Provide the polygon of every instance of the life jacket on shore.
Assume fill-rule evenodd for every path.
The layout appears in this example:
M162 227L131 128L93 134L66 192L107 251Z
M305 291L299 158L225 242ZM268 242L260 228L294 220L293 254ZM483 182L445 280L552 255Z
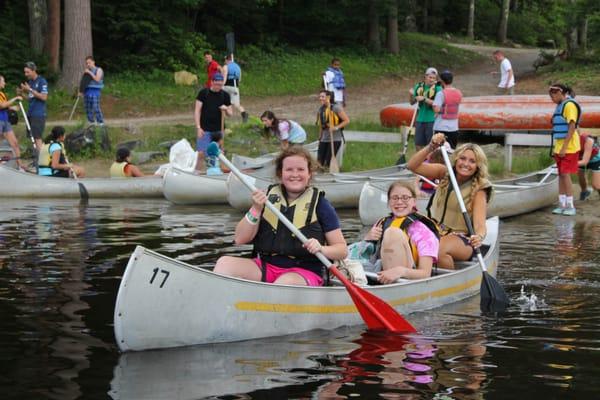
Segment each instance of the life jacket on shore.
M340 118L338 114L333 110L333 106L331 104L329 107L323 106L319 109L317 116L317 125L322 129L328 129L339 124Z
M444 119L458 119L459 112L459 108L462 98L462 94L460 90L452 87L450 88L446 88L442 90L444 97L444 103L441 108L441 117Z
M104 86L104 73L101 80L100 78L100 81L96 81L92 78L88 84L87 83L87 88L98 89L102 89ZM95 68L91 69L91 72L95 75L98 69L98 67L93 67Z
M329 67L326 69L334 74L334 76L331 82L331 83L336 90L341 90L345 88L346 87L343 73L340 69L332 68L334 67Z
M419 82L417 85L416 92L416 96L423 96L431 100L434 100L438 88L440 87L438 83L436 83L430 86L426 89L425 88L426 85L425 82Z
M440 235L437 225L433 220L419 213L415 212L402 217L396 217L391 215L382 219L378 222L382 227L382 231L385 232L388 228L392 227L401 229L406 235L409 240L412 258L416 262L418 262L419 258L418 250L416 244L412 241L408 231L409 227L415 222L418 221L422 223L439 239ZM375 254L377 259L381 259L381 246L383 239L383 234L382 238L377 242Z
M575 124L575 128L578 127L581 116L581 108L577 101L569 97L556 106L554 113L552 117L552 140L565 139L567 136L569 128L569 123L565 118L563 114L564 108L568 103L572 103L576 106L577 110L577 119Z
M323 266L317 257L306 250L300 240L292 234L288 228L280 222L276 215L267 208L264 208L260 221L258 231L253 241L254 248L253 252L264 261L269 262L269 256L284 256L298 261L295 266L309 270L321 276L323 271ZM305 192L288 204L285 191L281 184L269 186L266 198L308 238L314 238L321 243L326 243L325 234L318 219L316 211L319 200L324 196L324 192L314 187L308 187Z

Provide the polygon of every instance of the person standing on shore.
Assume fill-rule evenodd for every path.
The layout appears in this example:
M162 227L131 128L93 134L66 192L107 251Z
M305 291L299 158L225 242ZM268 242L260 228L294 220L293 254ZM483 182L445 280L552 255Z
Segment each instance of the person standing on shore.
M194 118L197 133L196 148L198 153L197 157L196 170L203 171L206 169L205 163L207 146L213 141L213 134L219 134L224 138L223 127L223 123L224 113L231 117L232 113L231 102L229 94L223 91L224 78L219 72L213 75L210 88L204 88L200 90L195 101Z
M438 82L438 73L435 68L429 67L425 72L424 81L417 83L413 89L409 89L410 98L409 103L413 105L418 102L418 109L415 124L415 147L417 151L429 144L433 135L433 127L435 120L435 113L432 107L436 94L442 90L442 86Z
M242 72L240 67L233 59L233 54L228 54L225 59L225 63L222 69L222 74L225 79L225 83L223 90L230 95L232 105L236 107L241 113L243 123L248 122L248 114L245 110L240 101L240 88L239 88Z
M493 54L494 58L500 65L500 81L498 85L498 95L514 95L514 89L515 83L514 74L511 63L505 56L501 50L496 50ZM493 70L492 74L497 74L499 73Z
M22 96L17 96L11 99L8 99L3 90L5 89L6 83L4 76L0 75L0 138L6 139L13 151L16 162L19 169L23 169L23 165L20 156L20 149L16 135L15 135L11 124L9 120L9 109L16 110L16 107L12 105L17 101L22 101Z
M339 58L333 58L330 65L325 72L324 75L325 90L332 92L334 97L333 102L344 107L346 106L346 97L345 92L346 86L345 81L344 74L340 67L341 67L341 62Z
M432 107L436 114L436 118L434 124L433 129L435 133L443 133L453 150L457 147L458 137L459 125L458 121L459 113L459 108L462 98L462 92L452 86L453 76L451 72L447 70L440 74L443 89L437 93L433 102Z
M38 74L36 64L30 61L24 64L24 74L28 81L20 85L20 90L28 96L29 106L27 113L31 128L31 134L34 139L37 152L42 146L42 136L45 128L45 124L47 115L46 104L48 97L48 84L44 77Z
M88 74L91 78L83 93L79 93L84 96L84 103L89 125L96 123L101 126L104 124L103 114L100 108L100 103L101 91L104 86L104 73L102 68L96 66L94 58L91 55L85 58L86 68L83 74Z
M341 105L332 103L332 93L323 89L319 94L319 100L321 105L317 113L317 124L319 128L319 143L317 157L321 167L328 167L332 158L332 150L331 142L333 142L333 151L336 155L340 153L340 148L343 142L343 128L350 122L349 118Z
M221 73L221 68L219 64L214 60L211 51L204 51L204 57L207 67L207 80L205 84L205 88L210 88L212 83L213 78L216 73Z
M579 121L581 117L581 108L574 98L575 94L570 87L560 83L552 85L549 89L549 95L553 102L557 104L552 119L552 139L554 143L553 152L553 156L557 165L559 176L559 206L552 210L552 214L559 214L571 216L577 215L573 200L573 190L571 178L571 174L578 174L578 162L580 147L580 141L577 129Z

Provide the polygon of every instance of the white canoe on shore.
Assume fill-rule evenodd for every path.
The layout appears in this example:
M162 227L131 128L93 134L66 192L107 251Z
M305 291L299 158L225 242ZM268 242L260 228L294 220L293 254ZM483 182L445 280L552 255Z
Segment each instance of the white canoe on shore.
M371 180L393 181L405 176L412 176L410 171L406 170L404 166L394 166L364 171L348 173L325 174L315 175L313 179L313 184L325 192L326 197L331 204L336 208L356 208L364 182ZM227 180L227 200L231 206L238 210L243 211L248 209L251 205L251 196L245 185L234 175L231 173ZM264 177L254 176L249 178L258 189L266 190L272 184L276 182L274 177Z
M260 168L268 166L273 163L274 160L279 153L280 152L273 152L255 158L251 157L244 156L236 154L233 154L231 160L234 165L240 169L253 169ZM310 152L315 160L317 157L317 153L319 142L317 141L313 141L302 146Z
M175 260L138 246L130 258L120 285L114 312L114 326L116 341L121 351L132 351L244 340L292 334L317 329L334 329L341 326L361 325L363 322L345 287L339 286L310 287L269 284L219 275L207 270ZM368 286L364 288L391 305L403 315L456 302L479 293L482 273L477 261L467 263L454 271L444 271L433 277L417 280L409 280L387 285ZM484 258L491 275L496 276L499 256L499 221L496 216L487 221L487 234L484 243L489 246Z
M90 198L163 198L163 184L162 177L156 176L141 178L82 178L77 181L73 179L41 176L27 172L23 172L0 165L0 179L5 189L0 192L0 197L50 198L80 198L79 182L84 186Z
M558 176L554 170L548 177L549 168L541 171L513 178L493 182L494 190L494 195L488 206L488 216L509 217L530 212L549 206L556 201L558 194ZM359 200L359 215L363 225L371 225L390 213L387 204L387 191L391 182L381 181L369 181L364 183ZM419 211L426 214L426 209L429 198L419 198L417 204Z

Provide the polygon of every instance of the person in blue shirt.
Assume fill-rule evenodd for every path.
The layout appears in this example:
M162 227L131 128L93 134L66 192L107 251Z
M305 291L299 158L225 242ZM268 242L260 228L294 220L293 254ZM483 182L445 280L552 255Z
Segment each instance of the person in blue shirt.
M88 121L91 125L96 122L100 125L104 124L103 114L100 108L100 103L101 91L104 86L104 74L103 69L95 65L95 61L91 55L85 58L86 66L84 74L89 75L91 79L85 88L83 93L79 93L84 96L84 103Z
M27 98L29 102L29 106L27 114L31 128L30 134L34 139L37 151L42 147L42 139L47 115L46 104L48 97L48 84L45 78L38 74L36 64L30 61L24 64L24 74L28 81L21 84L20 88L22 92Z
M223 90L231 96L231 104L240 111L243 123L248 122L248 114L240 102L240 85L242 74L241 68L233 59L233 54L228 54L225 59L225 63L222 68L222 74L225 78L225 83Z

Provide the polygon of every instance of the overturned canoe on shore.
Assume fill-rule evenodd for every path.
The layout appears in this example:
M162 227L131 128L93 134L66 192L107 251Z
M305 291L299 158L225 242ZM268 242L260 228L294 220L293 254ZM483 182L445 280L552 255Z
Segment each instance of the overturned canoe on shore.
M515 95L513 96L487 96L465 97L461 103L459 113L459 126L461 130L527 130L548 130L552 129L551 118L556 106L547 95ZM407 102L385 106L380 113L380 120L383 126L394 127L409 126L415 108ZM582 115L580 123L581 128L600 128L600 96L577 96L576 99L582 107Z
M558 175L554 169L549 168L541 171L514 178L501 180L493 182L494 194L491 201L488 205L488 217L497 216L501 218L513 216L530 212L549 206L556 201L558 194ZM359 199L359 215L363 225L371 225L390 213L387 204L387 190L392 182L374 181L364 182ZM417 205L419 211L425 214L429 198L418 198Z
M357 208L359 197L364 182L371 180L393 181L404 176L411 176L411 172L406 169L404 165L351 173L343 173L315 175L313 179L313 185L324 191L327 199L336 208ZM231 206L241 211L247 210L251 205L251 196L245 185L234 175L230 174L227 180L227 200ZM276 181L273 177L251 176L250 181L259 189L265 190Z
M162 177L158 176L139 178L83 178L78 180L63 178L41 176L27 172L23 172L0 165L0 179L5 189L0 192L0 197L50 198L81 198L79 183L84 186L90 198L163 198L163 184Z
M229 342L291 334L316 329L334 329L341 326L360 325L362 320L346 289L341 286L307 287L263 283L219 275L207 270L175 260L138 246L130 258L120 285L114 312L114 327L116 340L121 352L222 342ZM443 270L433 277L417 280L404 280L398 283L364 287L370 292L387 302L402 314L425 310L456 302L479 293L482 274L480 265L477 261L465 263L453 271ZM484 242L488 247L484 259L491 275L496 276L499 253L498 217L487 220L487 235Z

